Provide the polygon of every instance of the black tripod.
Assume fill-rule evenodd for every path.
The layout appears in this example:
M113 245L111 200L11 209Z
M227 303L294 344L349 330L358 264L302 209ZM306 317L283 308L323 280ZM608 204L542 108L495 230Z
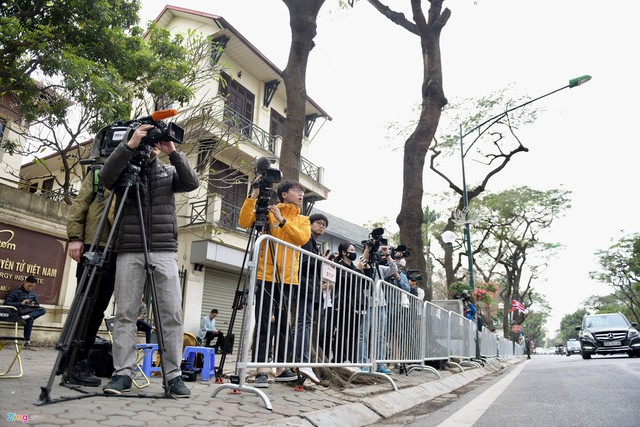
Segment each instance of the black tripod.
M99 279L109 266L111 247L120 225L123 213L131 188L135 188L137 208L144 255L147 284L150 290L153 301L152 305L163 379L164 396L148 396L144 394L131 395L137 397L163 397L172 398L169 388L162 356L165 350L164 341L157 302L156 286L154 271L156 267L150 264L140 195L139 178L140 167L129 162L126 170L119 178L115 188L121 195L121 202L118 207L113 225L104 248L101 252L95 252L104 230L115 192L110 194L89 251L84 255L86 260L80 282L56 348L59 352L47 385L41 388L41 394L34 404L41 405L96 396L103 394L86 390L80 386L67 384L68 372L73 365L77 351L86 330L87 325L81 322L93 308L92 299L88 297L99 283ZM61 385L82 393L74 396L63 396L57 399L51 399L51 389L57 372L67 352L74 345L66 365Z
M245 277L245 269L247 258L253 251L255 240L264 232L270 234L266 207L258 205L256 211L256 220L253 224L251 229L239 275L232 308L232 312L226 337L229 339L232 335L236 317L238 310L242 310L246 307L247 289L247 283L248 277ZM216 373L216 383L223 383L223 371L226 358L226 351L223 350L222 355ZM239 379L237 375L231 375L230 382L234 384L239 384ZM243 342L242 334L239 338L240 346ZM243 348L239 347L238 353L241 354ZM242 282L242 289L239 288Z

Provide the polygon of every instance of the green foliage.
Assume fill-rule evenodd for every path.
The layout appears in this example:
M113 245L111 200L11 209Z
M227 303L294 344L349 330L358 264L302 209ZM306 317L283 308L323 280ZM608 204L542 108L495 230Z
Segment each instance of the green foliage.
M600 300L603 304L599 309L609 310L617 305L620 309L614 311L620 311L627 315L632 321L638 322L640 318L640 234L636 233L622 238L606 250L598 250L596 254L601 270L590 272L590 278L609 285L614 289L612 299Z
M524 323L523 324L523 330L527 338L527 340L533 343L535 347L539 347L540 343L544 342L546 331L544 326L549 316L547 311L535 311L531 310L527 315Z
M584 315L589 313L586 309L580 309L572 313L565 315L561 320L559 333L556 337L557 341L564 343L568 340L572 338L578 339L578 331L575 330L576 327L581 325Z
M98 65L108 69L122 69L128 66L128 57L141 43L142 30L134 26L138 20L139 1L135 0L97 0L90 2L82 0L60 0L34 2L21 0L4 1L0 13L0 94L11 91L26 105L43 89L43 80L50 78L56 80L67 74L75 74L71 84L72 90L77 90L82 80L88 83L92 78L88 72L98 71ZM58 82L53 81L49 89L57 89ZM110 70L106 70L100 75L109 76L113 74ZM86 61L95 63L97 67L88 67ZM37 115L37 110L28 112Z
M209 41L205 36L193 34L172 34L165 28L150 24L146 33L138 25L139 0L54 0L46 2L28 2L21 0L11 0L1 3L0 16L0 94L11 92L19 101L23 116L32 126L23 136L27 141L26 146L19 146L13 141L6 142L12 153L32 155L45 149L48 155L53 151L61 156L64 172L63 177L53 171L49 171L66 194L79 157L77 147L101 128L110 123L147 115L158 108L176 108L191 101L204 80L209 84L216 79L220 68L209 61ZM196 140L215 115L210 113L213 97L190 110L188 114L198 114L201 108L210 112L189 128L189 136ZM184 114L181 119L188 122Z
M462 293L466 293L471 296L471 289L468 283L462 282L454 282L449 286L449 290L448 294L450 299L455 299L459 297Z

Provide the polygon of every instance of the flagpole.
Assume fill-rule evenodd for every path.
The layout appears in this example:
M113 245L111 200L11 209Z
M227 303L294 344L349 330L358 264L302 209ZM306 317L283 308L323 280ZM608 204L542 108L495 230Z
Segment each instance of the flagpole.
M515 333L513 329L514 324L513 317L513 308L510 312L510 327L512 343L512 355L515 355Z

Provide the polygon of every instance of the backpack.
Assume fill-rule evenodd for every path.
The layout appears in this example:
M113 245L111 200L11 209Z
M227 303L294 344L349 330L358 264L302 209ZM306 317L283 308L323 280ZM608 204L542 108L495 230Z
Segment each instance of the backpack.
M114 370L112 351L112 344L110 341L106 340L99 336L97 336L93 345L88 352L87 362L90 368L98 377L111 378Z

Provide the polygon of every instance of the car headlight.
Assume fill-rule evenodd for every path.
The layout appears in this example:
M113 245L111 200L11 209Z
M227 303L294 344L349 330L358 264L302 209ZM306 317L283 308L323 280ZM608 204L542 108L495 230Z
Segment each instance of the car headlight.
M587 339L596 340L590 332L583 331L582 334L582 338Z
M630 329L628 333L628 337L631 338L635 337L639 335L640 335L640 334L637 330L633 329Z

